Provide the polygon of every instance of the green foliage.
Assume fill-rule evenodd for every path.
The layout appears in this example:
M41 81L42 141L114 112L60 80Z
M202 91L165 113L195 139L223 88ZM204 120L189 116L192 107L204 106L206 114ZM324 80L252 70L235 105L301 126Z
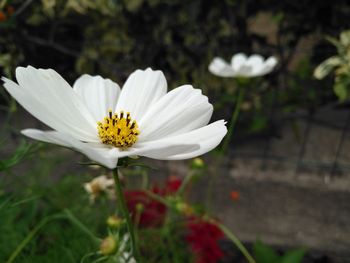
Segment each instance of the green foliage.
M253 250L255 258L257 261L257 263L275 263L279 262L279 258L278 254L274 251L274 249L264 244L260 241L257 241L254 245Z
M306 249L296 249L288 251L282 256L281 263L301 263L304 257L306 251L304 250Z
M315 78L322 79L328 75L332 72L334 72L335 78L335 82L333 88L334 92L340 101L344 101L350 97L350 30L346 30L348 31L343 31L340 35L339 40L331 37L326 38L337 48L338 55L330 57L324 61L315 69L314 74Z
M134 0L130 1L122 0L55 0L27 1L14 0L1 2L0 11L6 12L8 6L14 7L15 13L0 23L0 75L12 76L17 66L30 64L39 67L55 69L71 82L82 73L99 74L112 79L122 84L128 75L137 68L151 67L161 69L165 72L170 88L187 83L204 90L216 104L225 117L230 115L229 109L235 96L235 91L232 79L223 79L210 75L207 68L213 57L220 56L228 60L235 52L259 53L265 56L274 55L278 57L281 77L274 73L263 79L258 88L250 88L246 103L251 105L244 116L253 124L243 126L250 132L257 132L266 129L269 109L275 102L271 98L272 87L280 92L280 106L286 110L295 110L299 108L308 108L334 98L328 95L333 93L324 84L312 82L310 74L302 77L296 68L289 69L292 59L297 56L299 61L308 60L309 66L313 68L313 53L318 55L315 42L314 51L300 54L296 49L302 38L321 33L336 34L348 24L349 6L338 0L334 2L316 2L305 0L296 2L272 0L243 1L239 0L212 1L202 0L189 1L171 0ZM267 19L273 29L270 34L251 29L250 24L262 14L267 14ZM344 84L334 87L336 94L343 99L345 93ZM335 62L333 61L325 66L321 73L325 74L331 70ZM304 86L311 95L305 101ZM347 37L343 34L343 42L347 42ZM0 103L7 103L0 98Z
M315 70L314 74L315 78L319 79L323 79L325 77L333 71L335 67L339 66L341 64L341 60L338 56L334 56L332 57L331 57L322 62Z
M9 174L1 177L0 192L0 216L1 220L0 229L0 242L1 246L0 255L0 262L5 262L14 254L14 262L36 262L40 263L71 262L82 262L87 263L105 259L101 262L129 262L127 261L119 261L116 254L110 257L98 255L99 247L96 238L103 238L109 235L119 236L118 246L121 247L123 240L119 234L122 228L107 230L106 220L108 216L115 214L115 200L98 199L95 203L91 204L87 194L83 188L83 183L90 181L92 177L90 173L94 174L98 171L88 170L87 166L79 166L64 173L61 177L57 178L57 170L67 162L67 151L61 151L55 147L55 149L43 148L36 152L35 162L30 162L30 169L25 168L28 162L22 159L21 163L12 168ZM145 262L153 263L160 262L169 262L168 258L177 258L177 262L191 262L187 248L182 242L178 224L169 224L162 229L138 229L140 241L145 251ZM126 227L124 222L123 230L125 234ZM119 254L124 257L124 253ZM16 249L20 249L15 253Z
M30 144L28 143L24 140L22 140L20 144L16 149L14 153L9 158L2 160L0 160L0 171L4 171L9 169L19 163L24 159L29 157L39 150L40 148L39 144ZM1 148L1 143L0 146Z
M258 114L254 116L251 122L249 129L250 132L253 133L259 132L265 129L268 125L268 119L263 115L258 115Z
M18 255L14 262L34 262L43 263L48 262L52 263L59 262L79 262L87 254L98 250L98 246L92 238L78 226L76 222L66 215L64 211L69 208L72 215L98 237L102 237L107 234L104 222L113 210L103 202L97 203L93 206L89 205L88 196L84 193L83 184L91 178L86 172L68 172L59 180L52 177L53 173L62 162L66 162L66 152L56 151L52 156L45 149L41 148L40 152L36 152L35 161L30 163L30 169L25 168L29 161L21 161L22 165L17 165L11 169L8 175L1 176L0 193L0 216L1 220L0 229L0 242L1 246L0 253L0 262L5 262L20 244L37 226L46 221ZM55 220L49 220L57 215L63 215ZM86 259L85 263L90 262Z
M301 38L316 33L336 34L347 25L349 6L339 1L320 1L316 3L310 0L296 1L263 0L251 1L213 1L199 0L191 1L169 0L101 0L56 0L26 1L1 1L0 11L5 11L10 4L15 8L15 12L0 23L0 74L13 77L14 69L19 65L31 64L38 67L52 67L71 81L81 73L100 74L121 83L135 68L151 66L165 71L170 87L190 83L219 99L217 107L224 111L236 98L231 79L223 80L208 73L207 67L212 58L218 55L228 59L236 52L257 52L265 55L278 54L281 71L285 78L269 77L270 83L263 82L247 91L246 110L256 112L248 129L251 133L266 129L268 121L265 109L274 104L273 92L283 86L278 98L285 111L292 111L300 107L310 107L321 95L321 88L316 90L314 85L305 87L304 83L310 83L311 56L305 55L291 75L288 66ZM61 161L59 155L47 156L45 151L35 152L36 148L27 144L21 144L12 155L0 160L0 171L9 171L20 176L3 179L0 200L0 262L4 262L19 244L42 220L62 212L67 208L92 232L101 237L106 235L104 221L113 211L105 202L90 206L82 188L82 183L88 180L86 174L72 172L59 179L50 177ZM55 220L44 225L18 257L17 262L78 262L92 251L97 251L98 247L77 225L68 220ZM349 35L345 32L340 35L340 40L328 38L336 47L339 54L323 62L315 74L321 79L333 71L337 74L333 92L342 100L349 98ZM166 261L172 255L156 252L166 250L170 245L178 246L178 229L170 225L166 233L148 229L139 232L147 240L155 240L142 245L153 255L160 254L165 258L150 258L150 262ZM280 256L269 247L258 242L253 249L259 263L300 263L305 250L294 250ZM270 36L250 31L249 24L260 12L268 12L277 29L275 44L269 41ZM30 169L14 167L36 152L36 161ZM188 262L186 247L180 245L172 250L177 252L178 262ZM0 102L15 107L4 99ZM8 189L14 189L13 196ZM84 263L92 259L87 257ZM270 89L272 82L275 89Z
M255 242L253 249L255 259L256 259L257 263L301 263L305 254L306 250L304 249L295 249L285 252L285 254L280 256L273 248L265 244L258 240L258 241Z
M172 225L169 225L160 232L159 229L147 228L140 230L139 234L144 237L141 241L141 246L143 247L144 257L145 262L153 263L162 262L169 262L188 263L193 262L191 258L188 258L191 254L186 245L184 245L183 241L179 232L179 229Z
M47 206L48 200L41 198L31 198L27 201L8 197L8 195L2 195L0 198L1 205L0 214L2 221L0 228L1 233L0 238L1 247L0 256L1 262L5 262L24 239L28 237L29 233L38 226L42 222L48 221L41 226L30 241L18 255L14 262L78 262L87 253L91 251L96 250L96 246L92 240L74 224L68 220L63 218L54 220L45 220L52 217L52 207Z

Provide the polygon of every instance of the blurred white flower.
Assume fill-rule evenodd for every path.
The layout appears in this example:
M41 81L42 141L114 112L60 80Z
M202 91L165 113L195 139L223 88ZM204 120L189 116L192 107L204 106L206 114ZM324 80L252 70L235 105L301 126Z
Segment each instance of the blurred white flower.
M227 63L226 61L221 58L217 57L213 59L209 66L209 71L213 74L222 77L245 77L247 78L261 76L265 75L271 72L277 64L277 59L272 56L265 60L262 56L255 54L248 57L242 53L238 53L233 56L231 60L231 64Z
M114 196L114 180L110 178L109 179L106 175L102 175L95 178L89 182L84 184L84 188L87 192L89 195L92 202L102 194L107 194L107 196L112 197Z
M46 131L31 129L22 130L23 134L34 139L72 148L84 154L94 161L112 169L117 166L118 158L137 155L162 160L175 160L192 158L208 152L217 146L225 135L227 131L224 120L217 121L208 125L213 111L213 107L199 89L195 89L190 85L184 85L172 90L167 93L167 83L163 73L149 68L145 70L137 70L129 76L122 89L115 83L110 80L97 76L84 75L77 79L72 88L58 73L51 69L37 69L29 66L25 68L19 66L16 70L16 77L18 84L4 77L4 87L26 110L54 130Z
M126 251L127 245L130 239L130 235L129 234L125 234L121 239L120 242L120 246L118 251L119 259L118 257L120 263L136 263L136 261L131 252Z
M136 263L136 261L132 255L131 253L126 252L125 251L120 259L119 257L120 263Z

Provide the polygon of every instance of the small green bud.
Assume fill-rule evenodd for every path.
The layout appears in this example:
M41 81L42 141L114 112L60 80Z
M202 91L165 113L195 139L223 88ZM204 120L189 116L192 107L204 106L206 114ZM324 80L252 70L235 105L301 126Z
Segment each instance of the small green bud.
M180 202L177 202L175 206L177 211L178 211L182 214L186 215L187 216L193 215L194 209L188 204L184 202L178 201Z
M136 211L140 212L141 214L143 212L145 208L143 204L141 203L137 203L136 206Z
M106 222L109 227L114 228L119 228L122 223L123 223L123 219L114 215L108 217Z
M117 250L117 242L113 236L109 236L102 240L102 241L100 245L100 252L104 255L110 255L114 254Z
M200 158L197 158L193 159L191 163L191 167L194 169L202 169L206 166L205 165L204 161Z

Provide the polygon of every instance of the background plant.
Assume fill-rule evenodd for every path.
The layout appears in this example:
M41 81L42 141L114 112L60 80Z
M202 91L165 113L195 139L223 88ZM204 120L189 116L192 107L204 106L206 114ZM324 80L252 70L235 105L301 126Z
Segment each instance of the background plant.
M315 69L314 74L315 77L320 80L324 78L328 75L333 72L335 76L335 79L333 87L333 92L337 95L338 99L342 102L348 99L350 95L350 35L350 31L349 30L341 32L339 39L328 37L327 40L335 46L338 54L330 57L324 61Z
M2 2L2 12L6 13L9 7L13 8L13 13L0 23L1 39L0 58L3 74L10 75L16 66L30 64L42 67L52 67L72 81L80 73L102 74L121 83L134 68L150 66L163 69L172 85L189 82L216 97L232 93L231 81L220 80L208 74L207 67L212 58L217 55L228 59L236 52L257 53L265 56L276 55L280 61L277 78L277 73L266 78L266 88L253 89L245 101L252 105L248 110L253 113L243 118L251 123L244 129L262 130L265 126L269 106L278 101L278 105L290 111L301 107L307 109L335 99L327 87L327 83L321 84L312 80L310 76L305 76L306 64L301 65L302 58L311 60L310 68L332 53L332 47L323 41L322 34L334 36L349 25L347 17L349 7L345 1L314 3L309 0L295 2L287 1L259 0L255 1L229 0L218 3L202 0L186 2L176 0L170 1L144 0L123 1L109 0L99 1L79 0L5 1ZM270 32L259 32L249 25L261 16L265 16L270 28L275 28ZM307 37L314 37L315 40L310 52L297 45ZM295 60L299 61L299 67L290 65ZM258 106L257 101L263 101L265 107ZM296 81L300 85L293 85Z
M278 56L280 63L279 68L260 85L249 90L246 95L238 133L256 133L268 128L271 108L276 105L286 113L294 112L300 109L312 110L320 106L338 100L330 89L331 79L320 82L311 77L315 65L337 52L335 47L322 39L325 34L337 38L340 32L350 27L348 16L350 7L345 0L325 1L259 1L221 1L217 3L203 0L193 1L169 1L147 0L119 1L60 0L26 1L0 1L0 10L3 15L0 19L0 74L12 77L16 66L31 64L40 67L52 67L72 81L81 73L100 74L121 82L137 67L150 66L163 69L172 85L190 83L205 90L215 101L221 115L231 116L231 109L227 108L235 96L231 81L219 79L207 73L207 65L214 56L219 55L229 59L234 52L258 53ZM5 223L0 225L1 241L0 261L5 261L21 241L42 219L62 212L66 207L87 227L102 238L106 235L105 217L114 211L103 201L94 204L95 213L91 216L88 198L84 194L81 185L90 179L94 172L70 167L66 173L59 172L67 158L67 152L55 152L54 156L42 149L34 154L38 163L33 164L21 158L30 152L28 144L10 152L4 150L13 139L17 142L19 136L9 125L18 125L13 113L19 109L1 88L0 95L1 113L8 117L1 124L2 133L8 135L1 145L1 166L6 168L6 177L4 170L0 172L1 191L0 217ZM19 257L19 262L77 262L88 252L96 250L96 245L74 224L64 219L46 224ZM270 33L258 32L250 27L250 23L264 13L268 14L270 26L276 27L276 32ZM307 50L297 45L305 38L317 35L312 49ZM67 251L68 246L73 252Z

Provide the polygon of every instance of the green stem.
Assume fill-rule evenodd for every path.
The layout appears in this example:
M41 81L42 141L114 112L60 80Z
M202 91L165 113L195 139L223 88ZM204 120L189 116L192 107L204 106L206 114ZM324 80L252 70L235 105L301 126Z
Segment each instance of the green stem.
M181 184L179 190L178 188L177 194L180 196L182 196L187 186L190 182L195 173L192 170L184 179Z
M235 245L241 252L245 257L249 263L256 263L256 262L245 247L237 237L224 225L220 223L216 222L211 222L217 225L224 233Z
M171 204L164 198L148 190L143 191L150 197L155 200L169 207L171 207Z
M79 221L79 219L75 217L71 211L67 209L65 209L64 212L67 218L73 223L83 232L89 236L96 244L100 243L101 240L94 235L84 224Z
M84 232L91 237L92 240L96 243L100 242L100 240L95 236L76 218L74 216L69 210L65 210L64 214L57 214L44 218L26 237L16 248L15 250L10 256L6 262L7 263L12 263L25 247L31 241L41 228L52 221L60 219L64 219L69 220L77 226Z
M148 172L147 172L144 170L143 169L141 176L142 174L142 189L146 189L148 188L149 180L148 176Z
M224 140L223 145L221 151L221 153L225 153L226 152L231 140L235 126L239 116L241 105L244 95L245 87L243 86L244 87L239 87L239 90L237 99L234 111L233 111L230 122L227 134Z
M132 249L132 253L137 263L141 262L140 259L140 255L136 242L133 225L129 214L128 208L127 208L125 199L121 186L118 174L118 170L117 168L113 170L113 174L115 185L115 189L120 208L126 221L129 234L130 234L131 245Z
M176 250L176 247L174 243L173 237L175 237L171 234L170 223L170 213L172 213L172 212L169 208L166 215L165 223L164 224L163 231L168 242L167 243L171 252L172 258L172 262L175 263L181 263L180 259L179 261L179 256Z
M53 215L55 216L48 217L42 220L27 236L16 248L15 251L14 251L6 262L7 263L12 263L15 259L20 253L23 249L32 239L41 228L51 221L58 219L65 218L65 216L59 215Z
M238 248L248 261L250 263L256 263L256 262L238 238L224 225L220 223L209 218L206 218L209 222L214 224L220 228L224 233L235 245ZM153 193L149 191L145 191L149 196L155 200L160 202L170 207L170 205L166 199Z

